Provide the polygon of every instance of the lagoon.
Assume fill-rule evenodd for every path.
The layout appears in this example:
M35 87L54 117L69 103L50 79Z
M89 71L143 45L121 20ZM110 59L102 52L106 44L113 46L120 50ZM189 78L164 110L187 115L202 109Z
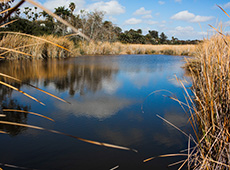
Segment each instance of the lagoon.
M137 149L138 153L93 145L64 136L44 131L6 125L0 125L0 130L6 131L10 135L0 134L0 162L29 168L62 170L80 169L89 170L93 169L108 170L117 166L122 170L130 169L135 170L162 169L177 169L179 165L168 168L169 164L185 159L184 157L157 158L146 163L142 161L153 156L165 154L177 153L187 148L188 140L183 134L164 122L156 116L158 114L171 122L186 132L191 133L191 129L187 122L188 118L179 104L168 97L172 95L168 91L185 103L183 89L175 79L175 75L181 79L186 79L185 84L190 87L189 78L183 68L184 62L183 57L179 56L157 55L121 55L117 56L94 56L73 58L58 60L29 60L7 61L0 63L0 72L19 78L24 83L20 84L10 81L13 85L30 94L47 105L43 106L19 93L0 86L1 100L1 108L24 109L51 117L55 122L32 115L12 112L6 113L6 118L0 118L2 120L14 121L60 131L66 133L87 139L119 145ZM30 87L25 83L29 83L64 99L72 104L64 103L38 91ZM149 95L156 90L166 90ZM143 112L141 109L143 104Z

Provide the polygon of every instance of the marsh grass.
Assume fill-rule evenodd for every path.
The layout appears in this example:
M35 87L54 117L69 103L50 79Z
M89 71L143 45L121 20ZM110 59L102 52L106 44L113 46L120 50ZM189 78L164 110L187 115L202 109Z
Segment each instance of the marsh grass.
M195 53L196 49L196 45L153 45L133 44L123 44L119 42L112 43L106 42L80 42L77 51L79 51L81 55L101 55L105 54L107 55L128 54L154 54L175 55L193 56Z
M223 169L230 168L230 144L229 146L230 128L229 114L230 108L230 70L229 66L230 62L229 55L230 57L230 50L229 46L230 40L230 36L225 36L218 34L207 40L206 40L199 46L197 54L193 60L188 60L187 63L192 76L192 85L193 98L187 96L192 103L190 111L191 115L191 123L197 128L199 147L196 148L191 156L194 156L190 163L194 165L194 169ZM202 141L200 140L204 135L205 137Z
M80 56L89 55L103 55L136 54L156 54L173 55L194 56L197 45L154 45L132 44L123 44L119 42L111 43L109 42L81 41L76 44L67 36L61 36L61 37L50 35L45 35L41 37L37 37L26 34L10 32L0 32L0 33L4 35L0 43L0 57L5 57L8 59L34 58L64 58Z
M6 57L8 59L32 58L60 58L73 57L74 55L72 51L74 51L74 43L66 38L62 37L56 37L52 35L45 35L41 37L30 37L26 34L10 32L0 32L5 35L4 36L0 42L0 54L2 57Z

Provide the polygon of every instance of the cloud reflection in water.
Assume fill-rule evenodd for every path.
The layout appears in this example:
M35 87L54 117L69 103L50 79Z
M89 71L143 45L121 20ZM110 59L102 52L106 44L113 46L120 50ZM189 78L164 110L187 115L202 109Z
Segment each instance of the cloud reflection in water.
M133 102L127 99L113 96L101 96L97 97L93 96L88 96L84 97L80 100L68 100L72 103L67 108L65 103L61 103L56 106L61 110L66 113L75 115L76 116L82 116L95 118L100 119L102 120L110 117L114 115L119 111L132 104Z

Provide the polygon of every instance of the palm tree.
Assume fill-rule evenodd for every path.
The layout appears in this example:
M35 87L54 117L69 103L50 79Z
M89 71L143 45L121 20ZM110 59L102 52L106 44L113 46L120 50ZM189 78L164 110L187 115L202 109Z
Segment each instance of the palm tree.
M73 10L74 11L76 7L75 3L71 2L69 5L69 9L70 9L72 14L73 14Z

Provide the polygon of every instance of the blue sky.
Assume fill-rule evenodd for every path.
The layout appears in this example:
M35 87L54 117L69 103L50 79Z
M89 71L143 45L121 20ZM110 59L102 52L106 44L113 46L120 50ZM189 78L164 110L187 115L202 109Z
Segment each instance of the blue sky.
M47 8L51 10L58 6L64 6L68 7L69 2L74 2L77 7L75 12L78 13L82 8L89 11L100 10L106 12L105 20L111 20L115 24L120 27L124 30L135 29L142 29L144 34L149 30L156 30L160 33L163 32L171 39L172 35L180 39L201 39L206 38L212 34L212 29L207 25L209 24L217 27L219 22L223 22L223 26L226 33L229 32L230 34L230 19L215 5L217 4L221 6L230 14L230 1L224 0L103 0L105 1L99 0L36 0L41 3Z

